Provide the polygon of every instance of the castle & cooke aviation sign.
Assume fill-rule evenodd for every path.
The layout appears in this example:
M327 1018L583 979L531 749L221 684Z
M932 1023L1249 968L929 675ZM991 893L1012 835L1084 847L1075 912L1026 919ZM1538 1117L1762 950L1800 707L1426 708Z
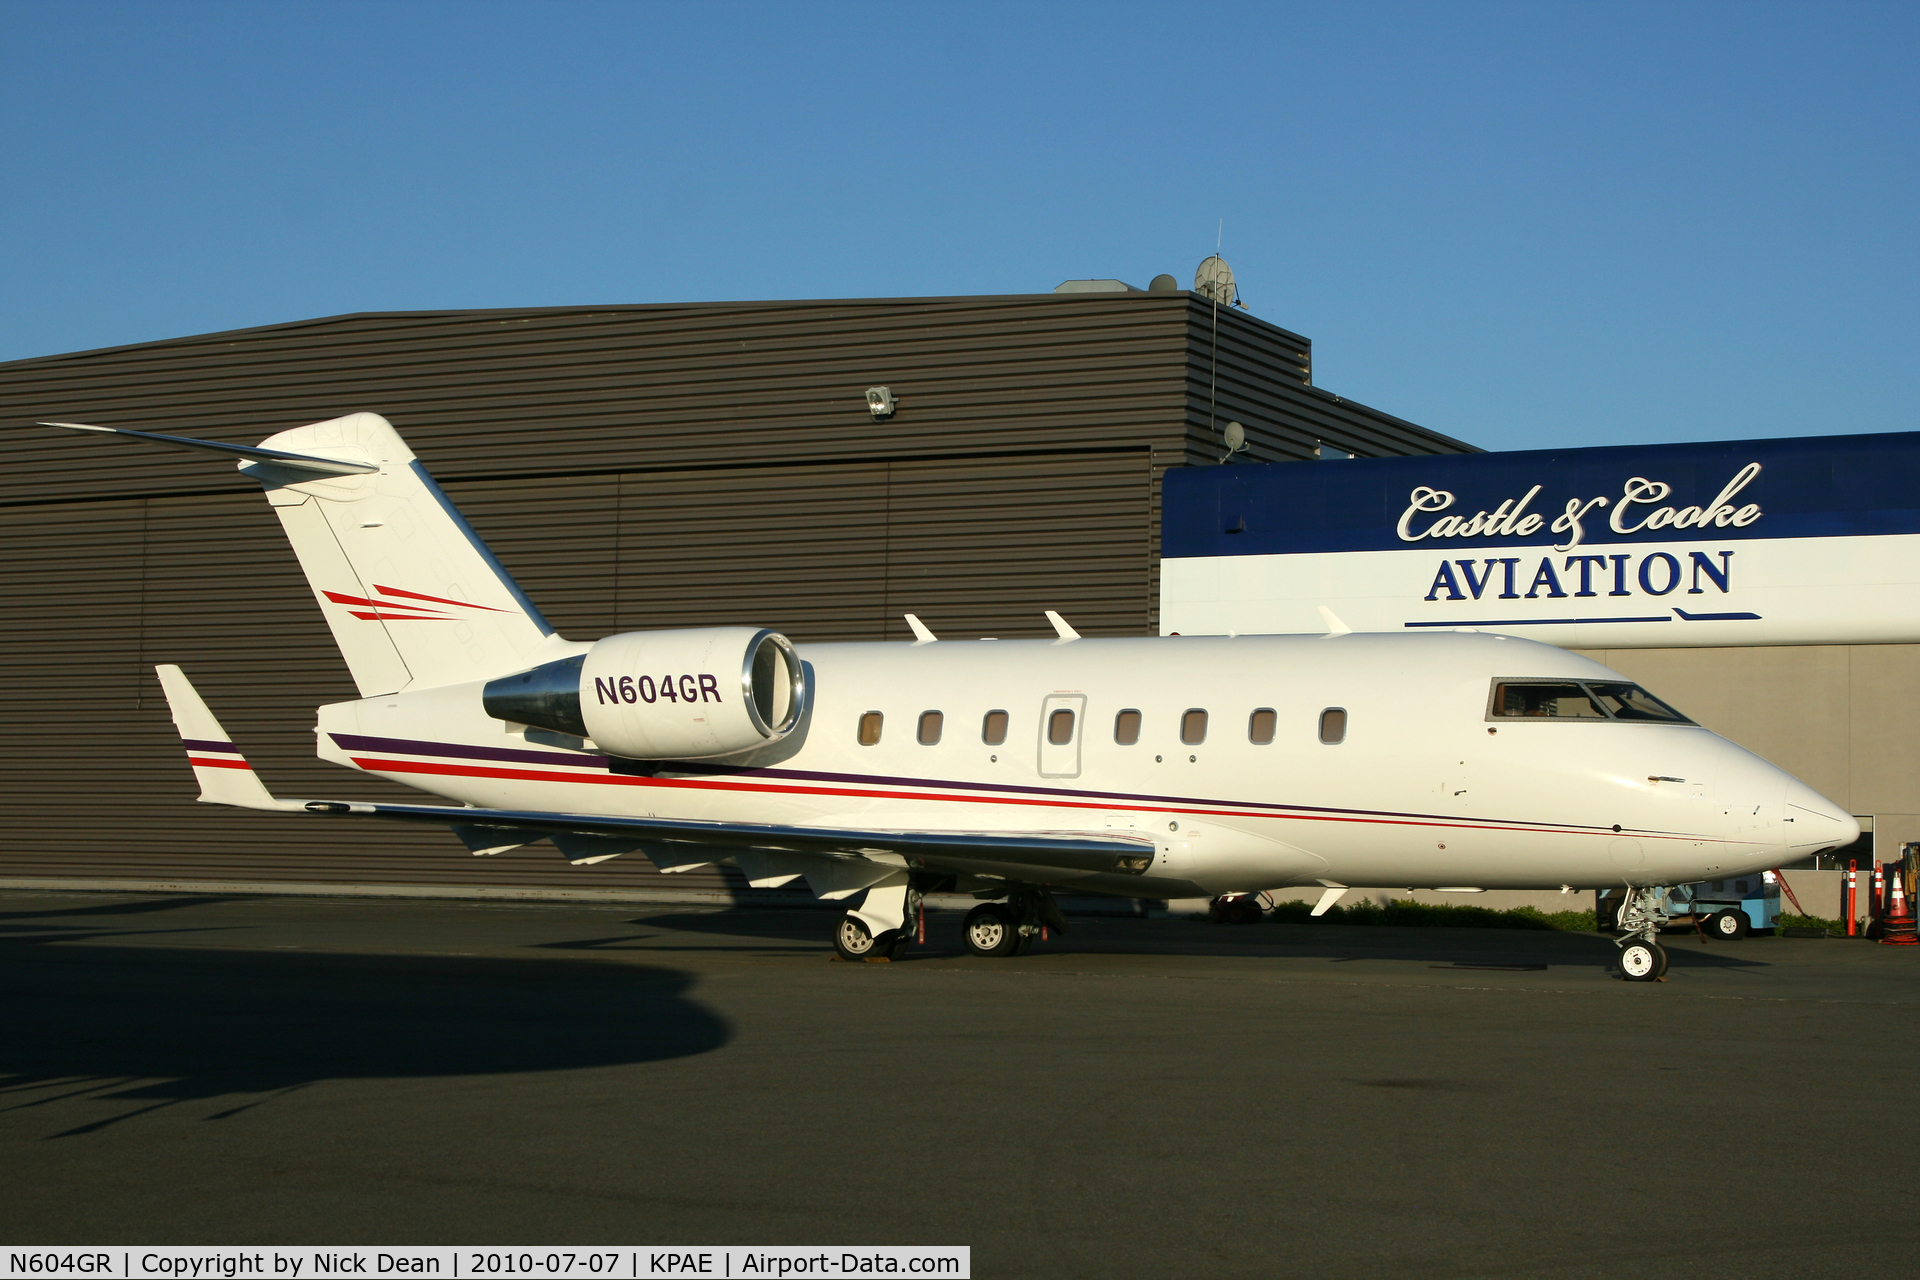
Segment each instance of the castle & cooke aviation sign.
M1481 630L1510 633L1573 648L1920 642L1920 432L1729 442L1187 468L1167 471L1163 499L1161 631L1188 635L1319 632L1332 626L1323 609L1355 631Z

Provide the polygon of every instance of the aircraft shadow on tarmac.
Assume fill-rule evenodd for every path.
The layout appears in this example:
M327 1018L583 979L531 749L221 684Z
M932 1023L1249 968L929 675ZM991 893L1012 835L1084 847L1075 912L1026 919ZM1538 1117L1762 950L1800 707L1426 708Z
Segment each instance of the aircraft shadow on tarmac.
M1597 970L1617 968L1618 949L1607 935L1564 931L1262 923L1240 926L1173 920L1078 917L1069 920L1069 931L1037 946L1030 956L1087 954L1159 956L1163 955L1316 958L1336 962L1386 960L1446 966L1585 968ZM727 940L741 939L740 949L764 950L770 942L825 950L831 914L819 911L740 908L705 912L663 912L635 918L629 923L649 931L671 931L714 938L711 949L725 949ZM1673 969L1746 969L1766 967L1764 956L1740 953L1742 947L1764 947L1767 943L1723 944L1710 950L1692 946L1693 934L1673 929L1666 936ZM950 957L962 951L958 913L928 913L928 944L909 948L906 959ZM545 944L562 949L594 949L619 939L598 939L587 942Z
M83 1133L173 1103L235 1095L273 1095L327 1079L452 1076L561 1070L662 1060L709 1052L730 1040L730 1024L686 996L691 977L669 968L544 957L537 960L184 947L132 943L116 932L114 945L88 945L88 932L43 928L28 936L0 936L0 1111L80 1094L150 1102L146 1107L68 1132ZM258 1096L210 1118L224 1118L268 1099Z

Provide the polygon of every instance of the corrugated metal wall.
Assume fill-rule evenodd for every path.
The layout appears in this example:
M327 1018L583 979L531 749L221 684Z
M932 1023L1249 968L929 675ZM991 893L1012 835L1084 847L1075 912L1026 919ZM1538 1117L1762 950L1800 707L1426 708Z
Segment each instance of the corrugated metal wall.
M8 734L0 739L0 876L663 887L644 859L573 869L545 846L476 861L445 833L229 813L198 806L150 667L180 662L271 784L284 795L418 796L313 759L312 707L354 694L298 568L256 486L206 458L28 427L37 418L89 421L250 442L276 429L364 408L389 415L504 562L563 633L586 639L624 629L753 622L811 641L904 638L904 610L952 636L1048 634L1040 611L1056 607L1089 635L1154 632L1159 471L1219 454L1207 424L1214 363L1211 310L1184 294L779 303L354 316L0 365L0 644ZM1465 446L1310 389L1307 341L1239 314L1221 314L1215 418L1244 421L1260 458L1304 457L1318 439L1364 453L1452 452ZM885 424L866 413L864 388L891 385L901 410ZM719 887L718 872L669 878L672 889Z

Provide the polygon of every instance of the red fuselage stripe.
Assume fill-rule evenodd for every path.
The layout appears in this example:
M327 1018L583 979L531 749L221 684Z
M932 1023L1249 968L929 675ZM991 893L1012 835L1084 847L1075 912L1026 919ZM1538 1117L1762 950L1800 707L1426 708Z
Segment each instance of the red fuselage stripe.
M350 757L356 766L373 773L405 773L544 782L560 782L715 791L831 796L865 799L876 798L1132 812L1179 813L1221 817L1281 818L1286 820L1425 827L1444 829L1531 832L1543 834L1568 834L1562 830L1516 825L1310 813L1277 814L1185 805L1149 805L981 795L956 795L906 791L814 786L748 784L700 779L668 779L619 774L538 771L487 766ZM1690 835L1663 836L1635 833L1637 838L1672 839L1698 839ZM1581 834L1613 834L1596 830Z
M190 756L189 763L195 767L210 767L247 770L251 771L251 766L243 760L229 760Z

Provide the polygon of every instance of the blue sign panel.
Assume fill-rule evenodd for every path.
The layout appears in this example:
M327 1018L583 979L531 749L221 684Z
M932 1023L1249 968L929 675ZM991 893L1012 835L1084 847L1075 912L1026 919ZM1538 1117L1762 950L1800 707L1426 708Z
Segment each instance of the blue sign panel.
M1333 624L1369 629L1472 627L1592 646L1920 640L1920 432L1788 439L1190 468L1168 471L1163 492L1163 626L1184 632L1308 630Z

